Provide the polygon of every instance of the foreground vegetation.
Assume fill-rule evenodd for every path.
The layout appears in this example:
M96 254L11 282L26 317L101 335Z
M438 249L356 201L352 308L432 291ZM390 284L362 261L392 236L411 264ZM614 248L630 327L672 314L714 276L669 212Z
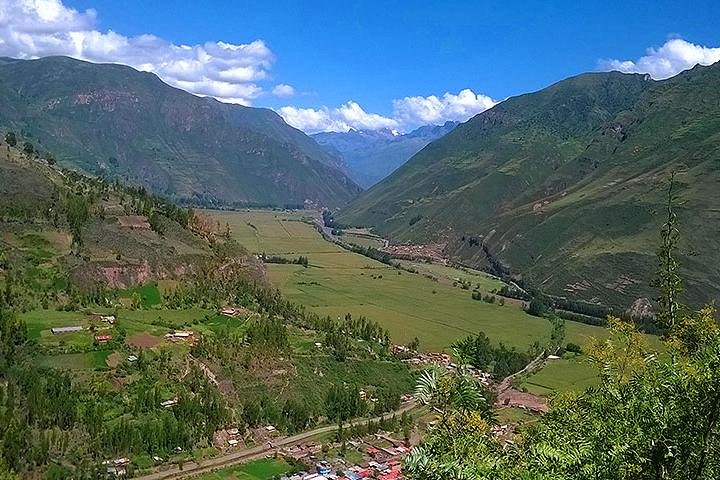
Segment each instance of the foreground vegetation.
M414 374L389 353L389 334L383 327L363 317L344 316L338 319L317 315L289 301L264 281L262 264L228 236L228 229L189 209L179 208L145 192L59 169L42 157L8 147L0 159L2 189L35 183L43 187L0 199L0 241L3 247L0 274L0 477L96 479L114 475L104 462L118 460L129 475L161 465L216 455L228 448L227 430L232 429L240 446L258 442L269 424L279 433L297 432L318 424L340 422L352 416L376 415L398 408L401 395L411 390ZM229 304L234 308L229 316L217 313ZM161 275L164 280L141 281ZM68 331L51 330L70 326ZM359 400L362 389L367 399Z
M659 321L666 332L664 342L668 354L661 356L652 353L641 335L632 324L616 318L610 318L611 338L593 343L589 355L601 370L598 388L560 395L553 401L551 411L527 429L511 444L504 444L490 433L492 419L482 394L464 376L451 380L425 373L417 385L417 397L442 411L441 422L408 457L405 469L410 478L420 480L440 479L477 479L611 480L622 479L716 479L720 474L720 332L713 306L692 313L679 302L682 288L674 255L678 240L674 214L669 207L668 221L664 227L657 284L661 291Z

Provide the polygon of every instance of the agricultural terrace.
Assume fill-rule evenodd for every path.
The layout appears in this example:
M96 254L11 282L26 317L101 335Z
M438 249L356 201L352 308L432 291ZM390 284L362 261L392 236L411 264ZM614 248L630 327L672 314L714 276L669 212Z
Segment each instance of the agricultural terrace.
M498 286L497 281L480 272L435 265L412 264L419 273L409 273L346 250L323 239L311 223L312 218L308 212L259 210L238 211L207 211L223 224L228 223L234 237L251 251L290 258L304 256L309 259L309 267L289 264L267 264L270 280L290 299L311 308L318 313L337 316L350 312L355 316L363 315L386 326L395 342L406 343L417 337L423 350L439 351L448 348L455 340L483 331L494 341L524 350L534 342L549 337L550 325L547 320L528 315L518 308L472 300L470 292L448 282L433 280L427 276L464 279L486 291ZM583 345L589 337L606 335L605 329L568 321L567 340Z

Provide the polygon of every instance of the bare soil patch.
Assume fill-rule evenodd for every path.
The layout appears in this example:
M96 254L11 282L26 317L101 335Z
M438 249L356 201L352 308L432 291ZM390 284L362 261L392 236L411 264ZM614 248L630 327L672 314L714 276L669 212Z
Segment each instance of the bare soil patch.
M138 348L151 348L156 346L162 343L164 339L145 333L141 333L129 337L126 341L127 344Z
M111 368L116 368L122 361L124 357L123 353L118 352L114 352L108 356L106 360L106 364Z
M513 388L508 388L498 394L497 401L498 405L522 408L532 411L542 413L546 413L549 409L547 402L544 398L528 393L519 391Z

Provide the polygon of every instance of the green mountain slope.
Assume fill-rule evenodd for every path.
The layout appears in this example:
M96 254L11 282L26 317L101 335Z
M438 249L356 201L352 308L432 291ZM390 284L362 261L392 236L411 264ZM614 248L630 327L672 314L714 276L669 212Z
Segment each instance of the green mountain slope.
M144 185L157 192L176 199L225 203L280 204L301 204L306 200L334 206L350 200L361 190L336 168L337 161L303 133L289 126L271 110L224 104L208 98L201 98L168 86L153 74L139 72L127 66L93 64L62 57L50 57L32 61L0 60L0 126L14 130L41 148L54 152L62 164Z
M613 73L584 74L558 83L538 92L511 98L456 128L453 132L427 146L400 169L345 209L338 219L343 223L372 226L396 242L440 242L451 256L480 266L495 260L553 294L566 294L623 305L638 297L653 295L645 280L654 273L657 231L662 221L662 206L670 171L681 170L679 193L683 201L680 214L684 236L682 259L688 281L688 300L696 303L720 297L720 237L718 233L720 209L720 64L697 68L659 83L641 75Z

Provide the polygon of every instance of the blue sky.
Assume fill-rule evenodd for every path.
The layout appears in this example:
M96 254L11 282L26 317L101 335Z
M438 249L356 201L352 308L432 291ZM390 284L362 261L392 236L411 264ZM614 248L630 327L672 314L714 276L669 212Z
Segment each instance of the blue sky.
M620 69L639 72L638 60L651 48L660 49L669 39L680 38L703 50L701 58L714 60L720 41L720 2L620 1L491 2L469 1L417 2L371 1L283 1L279 2L124 0L47 0L77 14L86 29L106 34L110 30L129 39L149 33L172 45L202 45L206 42L223 42L244 46L258 39L267 51L254 55L256 73L241 80L244 88L215 93L224 86L208 81L196 88L196 79L177 80L178 75L161 71L154 61L136 61L124 54L114 60L111 53L83 52L75 56L95 61L115 61L154 71L169 82L197 93L215 96L224 100L274 108L291 107L303 112L334 117L341 129L356 121L362 126L398 126L406 129L429 119L434 123L490 106L485 96L497 101L516 94L536 90L570 75L619 65L600 62L604 59L635 62ZM674 59L671 74L695 62L697 52L680 45L682 59ZM466 88L482 97L458 100L453 97ZM645 69L667 61L662 52ZM336 109L352 101L357 103L343 113ZM401 102L405 97L418 97L415 102ZM438 102L424 101L434 94ZM424 117L412 109L424 109ZM285 86L272 92L279 83Z

